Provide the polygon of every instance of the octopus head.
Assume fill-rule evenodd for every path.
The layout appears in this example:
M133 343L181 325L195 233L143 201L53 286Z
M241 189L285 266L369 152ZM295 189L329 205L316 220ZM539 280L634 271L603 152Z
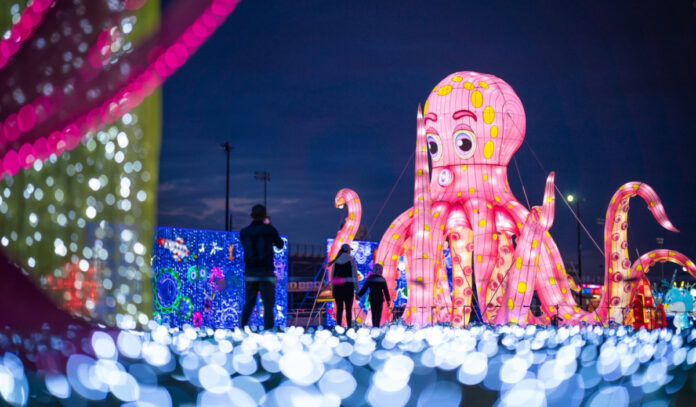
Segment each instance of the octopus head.
M514 153L522 143L525 133L526 119L522 103L511 87L504 81L492 75L466 71L453 73L445 78L433 89L424 106L424 116L429 152L431 156L433 168L466 165L484 164L506 166ZM441 185L446 185L450 180L444 179L439 181ZM448 171L441 171L439 176L447 177Z

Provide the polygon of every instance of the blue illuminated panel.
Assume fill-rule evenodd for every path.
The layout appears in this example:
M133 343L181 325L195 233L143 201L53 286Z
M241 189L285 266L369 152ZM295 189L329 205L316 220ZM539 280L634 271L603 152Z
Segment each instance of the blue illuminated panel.
M168 324L173 327L179 327L187 323L196 326L215 328L233 328L239 325L244 302L244 270L243 251L238 232L230 232L160 227L155 229L155 238L152 254L154 317L156 321ZM288 263L287 238L283 236L285 248L275 251L276 298L275 321L276 326L285 326L287 322L287 283ZM251 326L262 326L263 305L259 295L256 308L250 321Z

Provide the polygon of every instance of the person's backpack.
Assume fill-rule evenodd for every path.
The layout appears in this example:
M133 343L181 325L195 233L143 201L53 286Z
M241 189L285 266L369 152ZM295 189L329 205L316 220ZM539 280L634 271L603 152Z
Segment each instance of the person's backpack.
M352 265L350 261L341 264L339 263L335 263L334 266L334 271L333 276L336 277L347 278L351 278L352 276Z

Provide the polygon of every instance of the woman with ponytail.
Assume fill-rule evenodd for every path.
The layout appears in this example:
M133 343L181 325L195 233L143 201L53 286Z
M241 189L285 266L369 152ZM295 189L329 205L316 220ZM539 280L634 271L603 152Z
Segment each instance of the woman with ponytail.
M357 291L357 267L354 259L351 255L351 247L347 244L343 244L336 257L328 263L328 267L332 267L331 277L331 281L333 288L332 290L336 305L336 314L337 326L342 325L343 310L345 309L346 317L346 325L349 329L352 325L352 313L353 299Z

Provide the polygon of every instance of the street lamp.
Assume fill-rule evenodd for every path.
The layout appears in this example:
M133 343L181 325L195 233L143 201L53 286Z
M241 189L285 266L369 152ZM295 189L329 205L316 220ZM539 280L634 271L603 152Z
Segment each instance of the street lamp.
M254 177L256 180L265 182L264 183L264 208L265 206L268 212L267 203L267 182L271 181L270 173L266 171L256 171Z
M657 237L656 240L657 243L660 247L661 250L663 247L664 242L664 238L662 237ZM664 262L661 262L661 280L664 280Z
M578 260L577 258L578 266L578 283L582 284L582 273L581 258L582 260L581 252L582 248L581 241L581 234L580 211L580 200L576 198L572 193L567 196L567 202L575 202L577 222L577 252ZM580 301L582 306L582 289L581 287L580 297Z
M226 185L225 208L225 231L230 231L229 201L229 189L230 167L230 151L235 148L228 143L230 142L226 142L221 145L222 149L226 151Z

